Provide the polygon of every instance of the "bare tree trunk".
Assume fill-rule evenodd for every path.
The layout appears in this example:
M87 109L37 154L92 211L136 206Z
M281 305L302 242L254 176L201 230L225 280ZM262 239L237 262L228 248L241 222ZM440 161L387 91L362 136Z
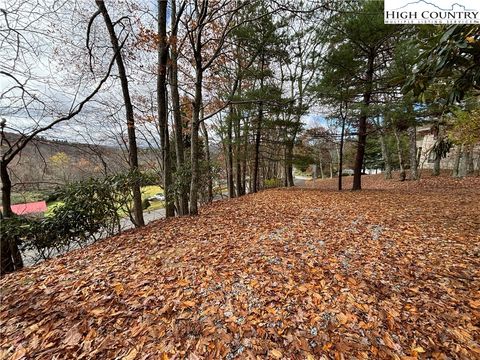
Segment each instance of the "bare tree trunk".
M135 129L134 113L129 91L128 80L118 39L114 27L103 0L96 0L96 4L104 19L110 38L110 40L113 50L117 55L116 60L125 106L129 152L129 162L130 170L136 178L132 187L133 198L134 226L139 227L144 226L144 222L141 196L139 172L138 159Z
M248 165L247 161L248 153L248 139L249 127L247 122L245 121L243 133L243 147L242 168L242 186L243 194L247 194L247 172ZM248 190L250 193L251 191L251 186Z
M293 172L293 151L294 143L295 142L290 139L288 139L286 144L285 153L285 168L286 186L289 187L293 187L294 185Z
M261 136L261 132L263 117L263 105L261 101L259 105L257 124L255 136L255 145L254 162L253 177L253 181L252 185L253 187L253 193L257 192L259 188L259 166L260 150Z
M172 41L170 45L170 64L169 68L170 80L170 90L172 102L175 137L176 166L177 172L177 176L184 176L185 152L183 140L183 127L181 115L180 102L178 83L178 51L176 41ZM183 179L181 179L179 188L177 189L178 195L178 213L181 215L188 215L188 186L185 186ZM176 40L177 34L177 27L175 26L177 19L176 1L174 0L171 3L172 8L171 13L171 20L172 38Z
M201 59L201 54L196 54L196 63L197 61L196 69L195 96L193 106L193 117L191 127L191 173L190 196L190 215L198 215L198 183L200 179L199 168L199 141L200 113L202 101L202 89L203 75Z
M467 176L471 173L470 170L471 159L472 151L472 146L470 145L463 145L462 148L462 156L459 169L459 177L463 177Z
M474 147L472 144L469 148L468 161L468 174L470 175L474 173L475 172L474 153Z
M410 169L411 179L414 180L418 180L418 168L417 157L416 136L416 128L417 127L413 126L408 129L409 141L409 151Z
M166 217L172 217L175 215L174 204L174 198L172 188L172 170L170 154L169 132L168 128L167 89L166 81L168 56L167 35L166 27L167 23L167 0L158 0L158 28L159 40L158 47L157 92L157 102L158 118L160 134L160 142L164 175L164 180L163 184L165 199L165 203Z
M372 51L368 57L368 62L366 76L366 81L367 89L363 96L363 105L359 119L358 130L358 140L357 149L354 168L353 191L361 190L361 177L363 166L365 152L367 133L367 109L370 104L371 100L373 82L374 66L374 54Z
M464 145L456 145L455 153L454 158L454 162L452 174L453 177L459 177L460 175L460 171L459 166L460 168L460 163L462 152L462 146Z
M343 177L342 179L343 167L343 157L344 141L345 127L346 117L346 113L342 118L341 132L340 137L339 155L338 164L338 190L341 191L342 189L342 183ZM323 174L322 177L323 179Z
M23 266L23 262L21 254L15 239L8 239L4 236L0 236L0 275L6 274L22 268ZM14 215L11 208L11 181L6 162L2 160L0 162L0 177L2 184L2 211L1 220L10 218Z
M233 123L232 125L234 112L233 109L233 105L230 105L229 115L227 117L227 176L227 186L228 190L229 198L234 198L235 196L234 180L233 163Z
M242 185L242 178L241 155L241 143L240 120L238 117L235 126L235 172L237 195L240 196L245 194L245 190Z
M2 213L4 218L8 218L12 217L13 213L11 207L11 190L12 186L10 176L8 172L7 162L0 160L0 177L2 184Z
M459 163L458 177L465 177L467 173L467 164L466 153L468 152L467 145L463 144L461 148L461 157Z
M406 176L405 172L404 163L402 152L401 143L399 135L397 129L394 128L394 133L396 141L397 154L399 162L400 174L399 176L401 181L404 181Z
M359 129L357 149L354 168L354 174L353 185L352 190L356 191L361 189L361 176L363 167L363 163L365 151L366 142L367 120L366 115L360 116L358 129Z
M261 133L263 118L263 102L260 100L258 108L258 114L256 131L255 136L255 149L254 158L253 181L253 193L256 193L258 191L259 181L259 163L260 151ZM262 93L264 86L264 79L263 74L260 80L260 90ZM265 64L264 54L262 54L261 63L261 71L263 72Z
M203 109L202 111L202 115L201 126L203 134L205 141L205 149L207 165L207 176L208 198L208 202L212 202L213 200L213 178L211 170L211 162L209 144L209 138L207 129L204 121L203 120Z
M441 155L439 152L438 145L440 145L441 139L442 134L441 133L442 129L440 124L437 120L432 128L435 142L435 144L431 152L433 152L435 156L432 172L433 177L434 176L439 176L440 174L440 169Z
M432 173L433 176L439 176L440 174L440 168L441 160L441 156L437 154L435 154L435 156Z

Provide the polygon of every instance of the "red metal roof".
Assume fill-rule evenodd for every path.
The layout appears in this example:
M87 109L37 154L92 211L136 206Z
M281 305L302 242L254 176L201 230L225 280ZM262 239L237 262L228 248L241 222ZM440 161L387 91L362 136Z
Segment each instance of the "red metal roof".
M13 213L20 215L39 213L43 213L47 211L47 206L45 201L41 201L37 202L28 203L20 204L16 204L11 206Z

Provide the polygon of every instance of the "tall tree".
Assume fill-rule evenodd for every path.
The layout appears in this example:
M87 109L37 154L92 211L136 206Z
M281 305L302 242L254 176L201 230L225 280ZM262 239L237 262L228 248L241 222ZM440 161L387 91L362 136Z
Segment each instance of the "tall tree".
M262 137L265 129L265 118L268 113L275 110L283 100L281 90L275 82L275 76L273 68L274 63L281 63L280 59L285 55L285 38L280 29L286 25L276 20L264 1L250 3L244 10L246 13L245 18L255 19L255 21L246 21L236 29L235 33L238 46L242 48L242 52L250 61L243 66L242 80L250 85L243 86L241 95L237 93L237 100L245 104L244 109L248 109L250 114L254 115L250 127L253 131L253 159L250 191L257 192L260 188L260 174Z
M163 189L164 187L165 201L166 217L170 217L175 215L174 208L174 198L172 188L172 170L169 137L168 115L167 94L167 86L166 82L167 76L168 49L167 42L167 10L168 0L158 0L158 59L157 82L157 106L161 148L162 154L162 159L164 176Z
M190 11L181 21L186 30L186 35L188 39L190 52L192 57L193 70L195 74L194 79L193 112L191 126L191 160L190 207L189 212L192 216L198 214L199 186L200 176L199 155L200 147L199 134L201 121L206 121L200 116L203 102L203 88L204 74L219 57L223 49L228 36L235 27L234 23L235 15L245 4L241 3L237 4L224 0L213 3L207 0L194 0L189 9ZM212 49L212 42L215 44Z
M371 104L377 100L377 96L384 86L383 71L389 58L400 28L394 25L385 25L383 21L383 3L376 1L366 1L364 2L353 2L337 3L337 7L332 15L326 21L327 40L329 44L329 48L325 58L327 65L350 75L350 88L355 89L358 105L357 132L357 148L355 160L353 185L352 190L361 190L361 178L364 162L368 125L368 120L371 116L369 111Z
M115 57L121 85L125 108L125 113L127 126L129 158L130 171L134 174L139 174L138 153L135 128L135 123L133 107L130 95L128 79L123 59L122 48L113 23L103 0L96 0L98 10L95 14L101 14L104 20L109 36L111 45L114 52L117 56ZM133 222L136 227L144 226L143 212L140 185L141 186L140 176L136 176L137 180L133 184L132 188L133 196Z
M287 80L285 85L291 89L285 89L290 93L290 97L294 102L295 106L291 109L292 113L289 126L286 127L285 150L285 186L294 186L293 175L294 147L297 137L302 127L302 117L313 104L315 98L310 90L316 78L321 61L324 43L318 40L317 34L315 30L318 25L318 21L323 16L323 12L312 12L296 16L290 16L286 30L287 36L285 40L288 46L287 53L283 57L282 65L285 69Z
M184 185L186 182L184 178L185 158L184 135L184 125L182 120L179 89L178 74L178 22L186 6L186 2L183 2L178 10L176 0L171 0L171 20L170 53L170 59L168 69L170 88L170 93L172 105L172 111L174 127L174 134L176 161L176 176L181 178L177 183L179 184L176 190L177 194L178 212L181 215L187 215L189 211L188 206L188 187Z

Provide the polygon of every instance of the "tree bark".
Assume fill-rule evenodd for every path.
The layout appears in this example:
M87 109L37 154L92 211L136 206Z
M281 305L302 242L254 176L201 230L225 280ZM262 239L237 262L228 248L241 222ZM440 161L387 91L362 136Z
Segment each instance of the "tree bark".
M234 127L235 131L235 176L237 195L241 196L245 194L245 190L242 185L242 178L241 155L241 138L240 123L240 119L237 115L236 120L237 120Z
M394 133L396 142L397 154L399 162L399 166L400 174L399 176L401 181L404 181L406 176L405 171L403 156L402 151L400 138L397 129L394 128Z
M203 120L203 115L202 113L201 126L202 130L205 141L205 149L207 165L207 184L208 198L208 202L212 202L213 200L213 178L211 170L211 162L209 144L209 138L207 129L204 121Z
M233 105L230 105L229 109L229 113L227 117L227 147L226 145L227 151L227 185L229 198L234 198L235 196L234 178L233 165L233 117L234 116Z
M8 218L12 217L13 213L11 207L11 190L12 186L10 176L8 170L7 164L4 160L0 160L0 177L2 184L2 213L4 218Z
M462 148L462 155L460 163L459 172L459 177L464 177L470 174L471 173L470 168L471 163L472 147L471 145L463 145Z
M456 145L455 153L454 158L454 162L452 174L453 177L459 177L460 172L459 171L460 161L462 153L462 145Z
M197 63L196 68L195 96L193 104L193 117L191 127L191 173L190 196L190 215L198 215L198 184L200 176L199 171L199 141L200 113L202 101L202 90L203 74L201 62L201 54L197 53L196 58Z
M253 177L253 193L256 193L258 191L259 183L259 161L260 153L261 133L263 118L263 102L260 100L258 108L258 116L257 120L255 136L255 145ZM264 79L262 74L260 81L260 91L263 92ZM261 70L263 73L265 60L264 61L264 56L262 53Z
M4 236L0 236L0 275L12 272L23 267L23 262L20 251L16 242L15 239L8 239ZM2 159L0 162L0 178L2 182L2 209L1 220L10 218L14 215L11 208L11 180L8 171L7 163Z
M344 142L345 124L346 120L345 116L342 116L341 132L340 137L339 155L338 168L338 190L341 191L342 189L342 184L343 176L342 178L343 168L343 154ZM322 177L323 179L323 174Z
M358 140L357 149L354 168L354 175L352 191L356 191L361 190L361 175L363 167L363 163L365 151L366 141L367 121L367 117L365 114L360 116L359 120L358 133Z
M158 0L158 33L159 37L158 48L157 81L157 106L160 137L160 142L164 175L164 180L163 184L165 200L166 217L172 217L175 215L174 204L174 198L172 188L172 170L170 152L170 147L168 123L167 94L167 86L166 81L168 56L167 33L167 0Z
M441 156L437 154L435 154L435 156L432 173L433 176L439 176L440 174Z
M439 121L435 122L431 129L433 133L434 139L435 141L433 149L431 151L435 156L432 172L433 177L434 176L439 176L440 174L440 170L441 154L438 153L439 149L437 148L441 141L441 127Z
M171 19L172 36L173 40L170 46L170 64L169 68L170 82L170 90L173 110L172 111L174 124L175 140L176 164L177 176L184 176L185 152L183 137L183 125L181 115L179 90L178 85L178 52L176 40L177 36L176 19L176 2L175 0L171 2L172 6ZM178 189L176 189L178 196L178 211L179 215L188 215L188 188L182 178Z
M100 0L95 0L98 8L102 15L110 37L110 40L113 50L117 55L115 59L117 64L125 106L127 126L127 130L129 150L129 164L131 172L136 178L132 187L133 197L133 212L134 226L139 227L144 226L144 222L142 204L140 185L138 158L136 139L133 107L130 96L127 76L119 43L113 24L105 5L104 1Z
M468 168L467 166L468 175L470 175L474 174L475 170L474 153L474 146L471 145L469 148L468 161Z
M411 126L408 130L409 140L409 149L410 171L410 176L412 180L418 180L418 168L417 157L416 136L416 128L415 126Z
M285 166L286 186L289 187L293 187L294 185L293 172L293 151L294 143L291 139L287 140L285 155Z
M373 85L374 63L375 54L372 49L368 54L368 59L366 75L366 83L367 89L363 96L363 105L359 119L358 130L358 142L356 155L354 169L354 177L352 190L355 191L361 190L361 177L363 166L365 152L367 133L367 109L371 101L372 89Z
M261 132L263 117L263 105L261 101L259 106L256 130L255 135L255 149L254 158L253 181L252 185L253 187L253 193L256 193L259 189L259 164L260 150L261 136Z
M242 168L242 186L243 194L246 194L247 190L247 163L248 147L249 143L248 141L249 127L247 122L245 121L244 125L243 134L243 147ZM251 186L248 190L248 192L251 192Z

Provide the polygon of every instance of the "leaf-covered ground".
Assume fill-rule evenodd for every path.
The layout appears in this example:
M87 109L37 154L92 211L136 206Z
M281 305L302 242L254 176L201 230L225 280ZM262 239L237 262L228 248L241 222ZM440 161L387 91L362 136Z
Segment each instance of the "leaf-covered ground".
M61 359L65 358L172 359L328 359L413 358L462 359L480 358L480 178L454 180L443 178L401 183L372 176L364 179L365 190L356 193L332 191L334 181L315 182L316 189L271 190L233 200L216 202L202 209L200 216L156 221L142 230L131 231L1 279L0 329L2 358Z

